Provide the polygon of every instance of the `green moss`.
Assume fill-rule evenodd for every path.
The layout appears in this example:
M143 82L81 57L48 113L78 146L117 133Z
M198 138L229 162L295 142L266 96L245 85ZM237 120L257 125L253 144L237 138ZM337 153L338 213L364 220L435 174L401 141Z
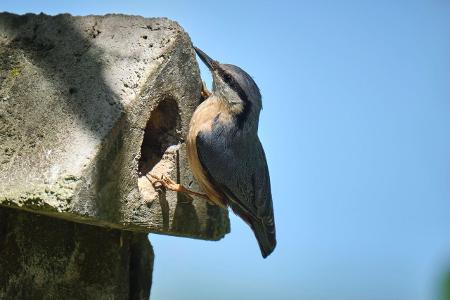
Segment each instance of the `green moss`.
M14 78L18 76L21 72L21 69L19 67L15 67L11 69L10 72L10 76Z

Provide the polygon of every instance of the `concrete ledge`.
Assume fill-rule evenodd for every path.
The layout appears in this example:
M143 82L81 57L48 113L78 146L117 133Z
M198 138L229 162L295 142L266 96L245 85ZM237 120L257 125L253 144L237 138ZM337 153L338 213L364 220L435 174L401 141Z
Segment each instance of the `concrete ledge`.
M175 193L155 191L143 175L150 173L157 175L164 174L184 184L192 183L193 178L186 160L184 140L190 118L200 99L201 79L189 37L177 23L166 19L118 15L75 17L68 15L49 16L43 15L28 15L20 16L4 13L0 17L0 205L79 222L125 230L160 233L204 239L219 239L230 230L227 212L200 199L191 199Z

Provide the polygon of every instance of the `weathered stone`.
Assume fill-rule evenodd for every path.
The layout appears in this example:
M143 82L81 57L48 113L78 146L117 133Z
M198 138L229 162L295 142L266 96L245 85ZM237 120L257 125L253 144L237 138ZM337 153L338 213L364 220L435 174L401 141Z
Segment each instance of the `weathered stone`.
M140 17L117 15L83 17L34 15L19 16L0 13L0 205L17 208L77 222L133 231L162 233L206 239L220 239L229 229L227 212L200 199L191 199L173 192L156 192L144 175L150 173L159 176L163 174L187 185L194 180L186 160L184 140L191 115L200 100L201 81L198 67L189 37L176 22L165 19L148 19Z
M0 299L149 299L154 255L146 234L110 229L70 222L8 208L1 208L0 216Z

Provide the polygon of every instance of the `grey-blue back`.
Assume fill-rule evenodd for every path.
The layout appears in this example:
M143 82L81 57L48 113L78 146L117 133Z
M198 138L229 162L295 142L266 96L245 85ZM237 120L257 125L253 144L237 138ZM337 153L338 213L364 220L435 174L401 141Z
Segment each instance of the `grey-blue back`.
M235 213L241 217L252 227L260 244L266 242L273 247L275 246L275 230L269 174L265 154L256 132L251 131L240 128L234 123L220 123L217 118L213 124L211 132L201 132L197 137L197 148L200 162L210 178L227 198L230 206Z

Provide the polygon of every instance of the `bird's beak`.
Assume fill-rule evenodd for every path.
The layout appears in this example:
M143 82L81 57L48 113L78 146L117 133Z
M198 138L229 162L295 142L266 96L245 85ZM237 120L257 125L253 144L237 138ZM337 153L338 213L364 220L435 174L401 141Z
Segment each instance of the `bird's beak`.
M197 54L200 58L206 65L206 66L212 71L216 70L218 66L218 62L210 58L208 55L198 48L194 46L194 48Z

